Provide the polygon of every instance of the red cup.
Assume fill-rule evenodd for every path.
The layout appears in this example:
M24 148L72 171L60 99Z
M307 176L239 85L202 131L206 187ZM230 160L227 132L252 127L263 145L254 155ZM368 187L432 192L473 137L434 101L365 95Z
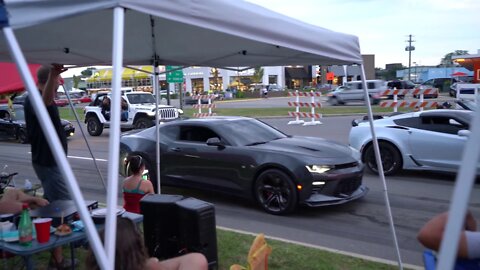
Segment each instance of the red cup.
M45 243L49 241L50 237L50 230L52 219L50 218L38 218L33 221L33 222L35 226L37 241L40 243Z

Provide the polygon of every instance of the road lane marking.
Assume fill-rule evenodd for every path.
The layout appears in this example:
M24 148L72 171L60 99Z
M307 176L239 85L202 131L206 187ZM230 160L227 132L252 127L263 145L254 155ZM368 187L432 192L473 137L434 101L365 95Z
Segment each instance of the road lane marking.
M91 157L87 157L73 156L68 155L67 158L77 159L86 160L90 160L94 161L93 160ZM95 158L95 161L109 162L107 161L109 160L105 159ZM28 152L28 154L31 154L31 152Z

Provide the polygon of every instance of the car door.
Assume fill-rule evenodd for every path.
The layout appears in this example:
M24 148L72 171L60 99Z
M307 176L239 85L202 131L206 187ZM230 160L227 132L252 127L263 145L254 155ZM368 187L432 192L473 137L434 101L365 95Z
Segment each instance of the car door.
M419 163L423 165L437 167L453 169L457 169L460 165L463 149L467 139L467 137L461 136L458 135L458 131L464 129L469 129L465 125L461 124L459 120L448 116L426 116L424 117L419 117L420 123L417 129L411 129L409 141L413 158Z
M14 116L13 118L12 112L7 109L1 109L0 112L0 133L6 134L9 135L14 135L15 133L17 124L13 122Z
M362 88L361 83L355 82L350 82L352 83L347 83L347 87L349 87L344 89L343 90L341 93L341 99L345 101L349 101L362 100L363 98L363 92Z
M209 146L206 142L210 138L216 137L222 139L217 134L207 127L195 125L181 125L178 130L179 134L175 140L170 142L166 150L162 155L162 160L164 160L164 174L172 181L174 185L222 190L222 191L239 189L234 178L236 174L232 174L232 167L236 169L234 165L236 161L226 157L231 150L230 147Z

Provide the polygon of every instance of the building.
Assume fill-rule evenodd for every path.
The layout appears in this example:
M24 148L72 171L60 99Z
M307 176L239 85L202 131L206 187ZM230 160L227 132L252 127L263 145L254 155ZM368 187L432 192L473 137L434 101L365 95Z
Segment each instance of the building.
M416 82L421 83L428 80L436 78L451 78L453 73L461 72L466 74L466 76L472 76L473 72L463 67L444 67L422 66L415 66L410 69L411 70L407 69L397 70L396 77L399 79L408 80L408 76L409 72L411 72L410 76L412 80Z
M230 88L235 88L242 91L252 89L253 85L276 85L276 88L300 89L306 86L315 86L318 81L318 74L319 66L274 66L272 67L262 67L263 71L263 75L259 81L256 80L255 69L246 67L235 67L231 69L221 69L206 67L189 67L182 69L184 77L184 81L183 86L186 92L195 93L201 93L209 91L224 91ZM153 92L153 66L137 66L133 69L129 68L124 68L122 72L122 87L131 87L137 90ZM86 79L87 89L90 93L111 88L112 70L110 67L105 69L99 69L93 72L91 77ZM374 55L364 55L366 78L371 79L375 78L374 67ZM328 82L331 84L338 81L335 77L345 77L343 66L331 66L327 68L332 77ZM160 89L172 88L176 86L167 83L165 73L166 69L165 66L159 66L159 74ZM360 66L355 65L347 67L348 80L359 80L361 73Z
M464 55L454 56L453 55L452 60L472 73L473 78L473 82L476 83L480 83L480 48L478 51L477 49L477 54L471 55Z

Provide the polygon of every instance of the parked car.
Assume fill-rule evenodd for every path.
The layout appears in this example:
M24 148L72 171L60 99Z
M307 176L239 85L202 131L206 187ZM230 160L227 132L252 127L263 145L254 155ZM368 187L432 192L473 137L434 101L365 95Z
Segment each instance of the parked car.
M436 88L439 90L434 93L424 94L424 98L438 98L438 91L442 91L447 81L451 85L457 82L458 81L454 78L433 78L435 79L430 79L422 83L419 87L421 89L432 88ZM420 95L413 95L415 99L416 98L420 98Z
M17 104L13 104L13 107L11 108L7 105L0 105L0 132L14 138L15 139L22 143L28 143L27 136L24 109L23 105ZM64 129L67 138L74 135L75 128L68 120L61 119L61 123Z
M363 85L362 81L350 81L345 84L345 86L335 88L334 90L328 94L328 102L332 105L341 105L350 102L360 101L364 101L364 94ZM379 104L381 97L380 92L387 90L386 82L383 80L367 80L367 86L371 104Z
M387 82L387 88L392 90L395 89L399 90L400 89L413 89L415 88L415 84L412 82L408 80L393 80ZM406 96L404 95L397 95L398 98L402 99ZM393 95L387 95L387 98L392 99L393 99Z
M392 175L403 169L412 170L426 170L455 172L459 169L464 147L470 133L469 129L471 120L473 116L472 111L449 109L438 109L426 111L398 114L393 116L373 121L380 148L382 163L385 175ZM362 160L371 171L378 172L374 154L369 122L357 122L357 126L352 127L349 136L349 145L361 152Z
M167 123L160 126L160 152L162 184L187 188L196 188L219 192L256 200L265 211L272 214L285 214L294 210L298 204L315 207L325 205L341 204L364 196L368 190L362 183L364 165L360 161L359 152L345 145L319 138L294 136L287 135L259 120L245 117L212 117L206 118L181 120ZM137 133L122 135L120 142L120 173L126 176L128 164L124 162L129 154L141 155L145 160L149 179L157 179L155 150L156 138L155 127ZM156 190L156 181L153 182Z
M24 102L27 96L28 96L28 92L26 91L22 93L22 94L14 96L12 100L12 103L15 104L24 104Z

